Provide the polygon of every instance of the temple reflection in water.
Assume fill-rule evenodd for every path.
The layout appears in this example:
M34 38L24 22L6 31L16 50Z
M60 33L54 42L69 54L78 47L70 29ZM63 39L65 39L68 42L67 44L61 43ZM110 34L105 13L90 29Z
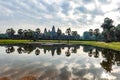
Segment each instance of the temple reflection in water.
M64 45L66 46L62 45L49 45L45 46L47 45L43 46L45 45L40 46L32 45L21 45L23 46L18 46L17 50L18 54L22 54L25 53L29 54L34 51L35 55L40 55L40 53L41 51L39 50L43 49L44 53L44 54L48 55L45 53L50 52L51 52L51 54L53 57L55 53L58 55L62 54L60 53L63 51L60 51L66 47L67 48L65 52L65 53L61 53L67 55L65 56L67 57L72 56L70 55L75 53L76 54L78 49L80 48L80 45ZM90 57L99 58L100 53L101 54L103 58L103 60L100 64L106 71L111 72L112 68L112 64L113 65L117 64L115 65L120 66L120 52L118 51L111 50L109 49L105 49L93 47L87 46L83 46L83 51L88 53L89 58ZM15 50L14 46L7 46L6 51L7 54L9 54L15 51Z
M96 79L101 80L102 77L104 79L110 79L108 78L110 77L106 78L106 75L112 73L114 74L110 74L114 77L111 79L115 80L119 80L120 78L118 75L119 75L120 69L119 70L120 62L120 52L108 49L105 49L96 47L79 45L6 45L4 46L3 46L6 53L10 55L14 55L19 54L16 56L26 55L34 55L34 57L32 56L30 59L30 60L26 60L25 65L28 65L28 62L31 60L31 62L33 62L31 66L27 67L23 66L23 68L22 70L21 66L19 71L18 69L19 75L21 70L24 74L23 70L27 70L29 71L29 73L38 75L40 76L35 78L39 79L46 79L46 77L51 79L53 76L53 80L70 80L70 78L73 74L75 78L75 80L83 79L87 79L83 77L89 76L92 74L93 74L93 78L91 78L92 80ZM9 73L11 70L9 71L7 72L4 71L0 73L1 76L3 76ZM12 63L16 64L17 60ZM117 74L116 72L115 74L115 70L118 70ZM19 65L23 63L21 62L20 62ZM33 67L35 70L32 71ZM102 69L105 70L101 72ZM45 65L49 65L50 66L45 66ZM101 69L99 69L100 67L103 68ZM43 72L44 72L44 74L40 73ZM100 76L99 74L101 74L101 77ZM19 62L21 59L18 61ZM39 60L41 61L36 61ZM64 63L64 68L63 66ZM58 70L59 67L59 72ZM88 72L89 74L86 73ZM35 56L36 54L36 58ZM27 56L26 58L28 58ZM8 63L7 61L6 63ZM2 64L4 64L3 62ZM11 65L10 63L9 65ZM23 57L22 58L23 60ZM37 66L38 65L40 66ZM40 67L41 66L43 67ZM1 69L3 68L0 68ZM16 68L15 69L16 71ZM113 76L114 75L116 76ZM75 77L76 76L78 77Z

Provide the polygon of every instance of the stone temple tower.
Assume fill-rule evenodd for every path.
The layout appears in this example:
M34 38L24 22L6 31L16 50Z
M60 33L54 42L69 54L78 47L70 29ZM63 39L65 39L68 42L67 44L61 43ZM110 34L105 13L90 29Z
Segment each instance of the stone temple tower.
M51 33L52 33L52 36L56 36L56 33L54 25L53 25Z

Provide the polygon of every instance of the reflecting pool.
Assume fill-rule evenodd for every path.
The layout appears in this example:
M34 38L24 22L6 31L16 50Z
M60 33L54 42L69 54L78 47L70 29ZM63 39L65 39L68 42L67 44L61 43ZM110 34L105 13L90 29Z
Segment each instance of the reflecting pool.
M1 45L0 48L0 80L120 80L120 52L118 51L114 51L109 49L105 49L96 47L79 45Z

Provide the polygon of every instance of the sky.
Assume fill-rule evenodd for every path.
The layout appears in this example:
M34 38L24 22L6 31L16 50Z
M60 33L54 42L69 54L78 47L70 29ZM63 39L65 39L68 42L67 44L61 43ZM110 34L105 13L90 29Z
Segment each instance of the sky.
M116 25L120 23L120 0L0 0L0 33L5 33L7 28L12 28L16 30L21 29L30 29L35 30L36 28L40 28L42 33L44 30L44 28L51 29L53 25L56 27L56 31L58 27L59 28L63 30L61 31L65 32L66 29L70 27L72 31L78 31L78 32L81 36L84 31L88 31L90 29L100 28L101 31L100 25L103 23L104 18L107 17L112 18L114 21L114 25Z

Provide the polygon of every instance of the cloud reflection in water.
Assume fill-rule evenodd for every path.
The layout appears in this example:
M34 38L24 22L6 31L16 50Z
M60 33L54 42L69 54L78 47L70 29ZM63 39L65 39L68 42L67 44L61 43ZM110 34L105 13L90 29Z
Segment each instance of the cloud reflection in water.
M0 80L5 80L3 79L10 80L8 79L15 80L48 80L46 79L53 80L93 80L98 79L96 80L107 79L119 80L120 79L119 75L120 71L119 67L120 61L120 57L119 59L120 54L117 54L120 52L98 48L96 48L88 46L81 46L77 45L73 46L33 46L29 45L23 46L7 46L7 48L2 49L1 47L0 50L3 52L0 54L0 63L3 65L0 65ZM10 53L5 54L3 50L4 50ZM44 54L44 52L46 49L46 54ZM70 54L69 56L65 54ZM81 53L77 52L80 51L81 51ZM2 56L5 58L1 58Z

